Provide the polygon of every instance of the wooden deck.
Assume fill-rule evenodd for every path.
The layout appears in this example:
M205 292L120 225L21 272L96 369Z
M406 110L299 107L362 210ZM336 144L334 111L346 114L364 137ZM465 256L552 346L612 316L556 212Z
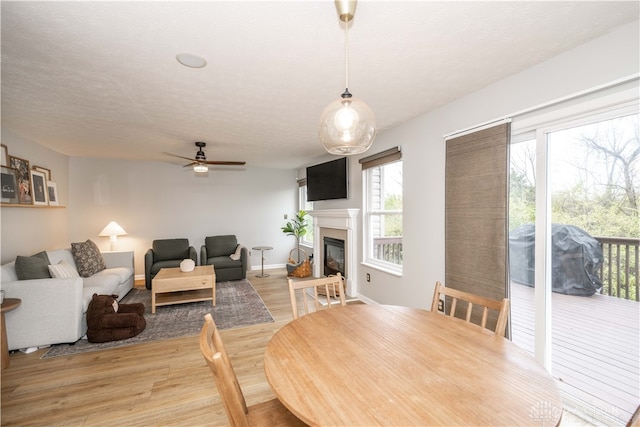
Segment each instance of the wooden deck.
M574 296L552 293L552 375L559 380L560 389L585 403L583 408L596 418L603 412L625 424L640 403L640 303L608 296L596 295L589 297ZM530 352L534 353L534 288L514 283L511 290L511 317L513 342Z

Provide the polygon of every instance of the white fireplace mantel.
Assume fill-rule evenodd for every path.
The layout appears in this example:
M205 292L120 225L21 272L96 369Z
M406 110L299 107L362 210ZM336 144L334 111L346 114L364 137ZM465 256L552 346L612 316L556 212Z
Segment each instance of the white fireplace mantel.
M309 211L308 213L313 219L314 238L313 251L315 260L313 268L313 277L322 277L322 260L324 256L323 251L324 249L321 237L321 229L346 230L345 246L346 268L346 293L354 296L357 292L357 282L356 278L357 270L357 220L360 209L326 209Z

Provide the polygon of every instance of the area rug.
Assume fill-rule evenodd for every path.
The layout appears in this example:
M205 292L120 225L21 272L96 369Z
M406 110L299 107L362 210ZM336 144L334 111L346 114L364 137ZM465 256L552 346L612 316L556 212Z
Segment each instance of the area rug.
M135 337L129 339L104 343L90 343L84 338L73 344L60 344L52 346L41 358L47 358L77 354L185 336L191 336L199 334L206 313L211 313L219 329L230 329L265 323L274 322L273 317L261 298L248 280L244 279L236 281L217 282L216 287L216 307L212 306L210 301L197 302L157 307L155 315L151 313L151 292L145 288L133 288L120 303L129 303L142 302L145 306L145 319L147 324L145 330Z

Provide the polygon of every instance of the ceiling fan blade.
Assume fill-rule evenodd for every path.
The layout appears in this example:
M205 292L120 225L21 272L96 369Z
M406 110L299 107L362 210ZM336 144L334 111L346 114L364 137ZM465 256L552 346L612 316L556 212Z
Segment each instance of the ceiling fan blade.
M246 163L247 162L229 161L204 161L201 163L212 165L245 165Z
M195 160L192 158L186 157L165 152L164 154L165 154L179 158L191 161L193 162Z
M182 166L185 167L191 167L197 164L200 164L197 162L193 162L191 163L190 163L186 165Z

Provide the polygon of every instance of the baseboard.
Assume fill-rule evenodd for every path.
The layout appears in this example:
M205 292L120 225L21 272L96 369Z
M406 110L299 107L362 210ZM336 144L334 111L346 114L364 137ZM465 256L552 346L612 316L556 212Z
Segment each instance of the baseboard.
M270 264L264 266L264 270L279 269L285 268L287 264ZM250 271L260 271L262 268L261 264L257 266L251 266Z
M286 264L268 264L270 265L265 265L264 268L266 270L278 269L282 269L286 268ZM140 281L144 286L145 278L144 274L140 275L134 275L134 280L137 285ZM260 271L262 267L260 265L256 266L251 266L249 270L250 271Z
M378 302L362 295L363 294L357 294L356 297L357 299L366 304L373 305L380 305Z

